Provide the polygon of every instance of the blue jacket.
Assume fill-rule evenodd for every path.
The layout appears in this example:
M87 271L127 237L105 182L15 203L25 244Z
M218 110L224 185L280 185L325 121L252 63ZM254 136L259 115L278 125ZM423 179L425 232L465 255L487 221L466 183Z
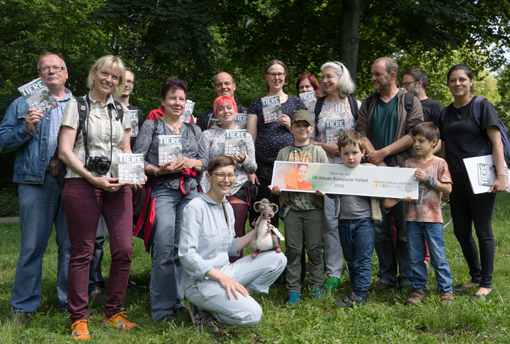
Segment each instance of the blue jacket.
M6 153L16 151L16 157L14 167L14 171L13 182L27 184L43 184L47 163L50 130L51 122L50 118L51 112L46 112L40 122L38 123L36 132L32 135L25 129L25 116L29 108L28 104L23 97L19 97L10 105L0 126L0 153ZM69 91L70 98L72 96Z

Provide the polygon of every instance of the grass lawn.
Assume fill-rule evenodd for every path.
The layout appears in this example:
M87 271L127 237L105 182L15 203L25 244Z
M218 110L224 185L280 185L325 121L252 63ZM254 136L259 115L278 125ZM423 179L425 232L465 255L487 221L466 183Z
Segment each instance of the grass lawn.
M429 273L428 296L423 304L416 306L404 306L410 291L394 289L381 294L369 293L367 306L350 310L339 309L332 303L350 292L350 281L344 272L340 290L319 301L313 301L306 281L301 305L291 308L286 305L286 292L284 287L273 288L268 295L255 293L254 298L261 303L264 313L261 322L253 328L227 328L225 336L219 338L209 334L196 332L188 315L178 315L174 324L164 324L151 319L149 291L128 289L123 309L130 312L129 319L137 323L138 327L129 332L100 327L105 308L99 307L89 328L92 338L90 343L276 343L479 343L510 343L510 195L504 192L498 196L493 223L496 247L493 296L485 300L471 302L469 293L455 294L455 303L448 307L440 307L434 275ZM19 250L19 223L0 224L0 235L4 238L0 243L0 343L74 343L70 336L71 321L59 313L57 306L56 291L57 250L54 234L50 240L43 264L43 285L41 307L34 315L32 323L21 329L9 327L10 296ZM469 281L468 269L451 226L445 229L446 255L454 277L454 285ZM144 250L142 240L134 239L132 278L137 284L149 286L151 257ZM108 245L106 243L103 273L107 280L110 261ZM373 263L373 282L377 282L378 261L374 252Z

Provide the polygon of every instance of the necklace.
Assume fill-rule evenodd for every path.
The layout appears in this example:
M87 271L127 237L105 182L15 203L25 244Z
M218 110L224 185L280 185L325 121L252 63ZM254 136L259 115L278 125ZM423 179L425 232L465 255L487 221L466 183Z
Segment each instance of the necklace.
M170 126L173 132L176 133L178 132L178 128L177 128L173 125L168 122L164 117L164 115L162 118L165 123L169 126ZM174 125L178 125L180 121L178 120L176 124Z

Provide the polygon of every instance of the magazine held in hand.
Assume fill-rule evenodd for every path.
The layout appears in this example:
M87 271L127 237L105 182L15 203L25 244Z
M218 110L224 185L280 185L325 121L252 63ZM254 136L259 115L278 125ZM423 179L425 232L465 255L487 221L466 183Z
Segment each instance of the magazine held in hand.
M51 93L41 78L38 78L18 88L19 91L29 106L29 108L34 108L43 114L50 111L54 109L58 106L57 100L53 97Z
M126 182L132 184L145 184L144 158L143 154L136 154L118 153L118 174L119 182Z
M247 113L237 113L235 120L235 125L236 129L246 129L247 127Z
M190 100L187 100L186 103L184 113L180 116L180 120L185 123L190 123L190 119L192 115L194 109L195 103Z
M484 193L488 192L493 183L496 179L496 167L495 167L492 155L475 157L463 159L469 178L472 189L474 194ZM510 193L510 172L505 162L506 187L506 191Z
M311 114L312 120L314 123L315 117L315 113L314 113L317 100L316 94L314 90L310 92L300 93L299 96L307 108L310 114Z
M280 103L280 99L278 95L266 97L261 98L263 111L264 121L265 124L275 122L277 122L278 118L282 115L282 112Z
M246 129L236 129L234 130L225 130L225 144L224 155L231 155L235 156L246 155L247 151L245 142L246 136Z
M162 165L169 162L171 163L175 160L179 160L182 156L182 135L158 135L158 164Z

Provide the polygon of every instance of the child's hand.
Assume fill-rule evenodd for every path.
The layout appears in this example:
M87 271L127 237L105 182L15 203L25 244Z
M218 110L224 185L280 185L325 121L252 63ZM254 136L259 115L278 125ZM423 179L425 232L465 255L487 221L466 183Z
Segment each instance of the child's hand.
M316 189L315 194L320 196L324 196L327 194L319 190L317 190Z
M389 209L390 208L394 207L396 204L400 202L400 199L386 198L384 202L384 207Z
M270 189L272 193L276 195L280 195L281 193L281 189L277 186L272 187L270 184L268 187Z
M404 201L408 202L412 202L413 201L412 196L406 196L404 199Z
M418 168L415 173L415 178L421 182L423 182L423 181L427 174L422 170L423 169Z

